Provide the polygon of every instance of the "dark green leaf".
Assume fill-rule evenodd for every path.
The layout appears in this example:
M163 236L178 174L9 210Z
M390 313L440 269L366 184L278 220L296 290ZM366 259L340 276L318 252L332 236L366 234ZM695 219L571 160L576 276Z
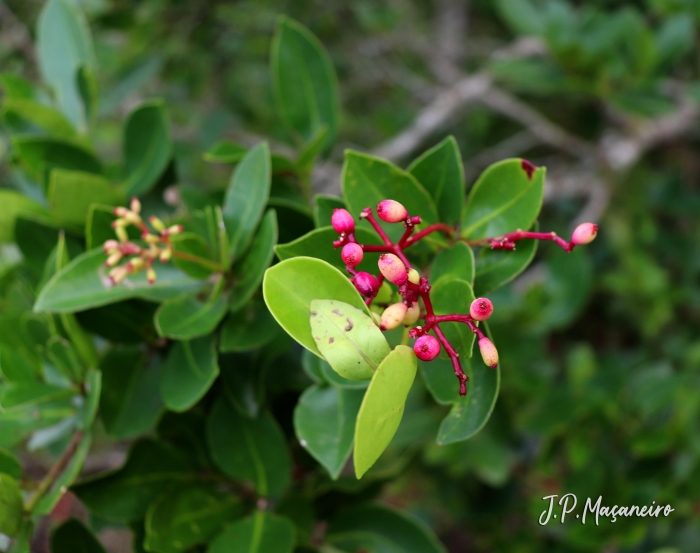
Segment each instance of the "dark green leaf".
M304 448L327 469L333 479L337 479L351 452L354 436L355 422L364 394L364 390L355 390L344 388L314 386L306 390L300 398L294 413L294 425L298 439Z
M463 242L458 242L450 248L442 251L435 256L430 269L430 279L434 285L440 278L445 277L459 278L473 285L475 274L475 263L473 251L468 245Z
M463 163L457 143L453 136L450 136L423 154L411 163L408 170L423 186L432 197L436 204L441 221L450 224L455 224L459 221L465 196L465 183Z
M226 354L219 357L221 373L225 396L233 407L237 409L240 414L252 419L257 418L260 412L265 391L264 382L264 365L253 356L240 354Z
M210 387L219 373L215 345L215 335L211 334L194 340L176 342L169 351L160 376L160 391L163 401L168 408L175 411L185 411L197 403Z
M6 98L2 105L4 117L16 118L27 122L46 131L54 137L72 139L79 143L76 130L68 119L60 112L51 107L39 103L33 100L24 98Z
M0 205L2 205L2 210L0 213L0 244L10 242L14 242L15 232L15 224L19 217L35 214L48 214L44 208L32 200L26 197L17 191L5 189L0 189Z
M206 553L292 553L296 539L296 532L293 524L286 518L273 515L263 511L256 511L252 516L233 524L215 538Z
M78 89L84 108L86 119L90 122L96 116L99 99L99 94L97 80L93 69L87 65L81 65L77 73L77 81Z
M314 163L316 159L323 151L328 143L330 145L329 136L329 128L324 125L316 128L312 137L301 146L297 159L296 164L299 171L310 172L313 168Z
M299 142L309 141L322 126L329 128L324 146L329 147L335 139L339 118L339 97L337 79L330 59L322 44L310 31L298 23L286 17L280 17L271 50L271 66L273 81L273 93L276 106L282 120L293 138Z
M125 126L123 147L125 168L128 176L125 184L126 194L131 195L142 195L150 191L156 184L170 163L173 147L169 132L169 126L167 114L162 100L151 100L141 105L130 114Z
M71 519L57 528L53 534L51 541L51 549L52 553L107 553L103 547L92 532L76 519Z
M264 412L255 420L245 419L221 397L214 406L209 416L207 427L207 433L209 448L215 463L228 476L250 482L261 496L280 496L290 483L291 462L283 434L276 422L269 413Z
M212 260L212 254L205 240L200 236L194 233L186 232L172 238L173 250L215 262L217 260ZM199 263L183 259L173 256L172 261L174 265L190 276L200 279L208 278L213 272L212 268L206 267Z
M14 240L19 248L25 261L36 275L42 275L46 261L58 241L59 230L40 221L32 218L18 217L15 222L14 231ZM2 235L2 224L0 218L0 235ZM0 201L4 200L0 192Z
M90 205L87 216L85 228L86 249L101 248L104 243L108 240L116 238L114 229L111 225L116 218L113 212L114 207L105 205L93 204ZM136 226L130 226L126 228L129 238L132 240L140 238L141 234Z
M82 382L84 369L72 344L60 336L55 335L46 343L47 355L55 368L71 381L78 383Z
M336 196L320 195L316 195L314 198L313 216L316 228L331 226L331 218L334 210L342 208L347 209L345 202L342 198Z
M84 400L78 412L78 416L77 427L85 431L91 428L93 422L96 416L100 398L101 397L102 373L95 368L89 368L82 384L84 389Z
M21 479L23 472L22 466L19 460L8 450L0 448L0 473L8 475L17 480Z
M23 514L23 500L18 482L8 474L0 473L0 533L13 537L18 535L22 526Z
M12 148L20 159L22 166L36 183L46 184L50 171L54 169L63 169L73 171L79 171L96 174L102 174L102 167L100 162L90 151L71 143L55 139L37 136L16 136L12 138Z
M475 298L471 287L467 281L446 277L435 283L431 292L431 298L435 314L444 315L458 313L465 314L469 313L470 307ZM461 359L468 359L471 355L475 336L466 324L455 322L440 323L440 328L444 333L448 340L459 354ZM443 356L447 355L442 347Z
M206 301L201 301L195 297L189 296L183 296L167 301L161 305L155 315L155 325L159 335L180 340L188 340L209 334L213 331L225 315L228 308L228 297L221 292L218 284Z
M202 156L205 161L217 163L237 163L241 161L247 151L246 148L238 144L228 141L220 141L215 144Z
M501 17L510 28L517 33L529 35L540 35L544 30L547 19L542 11L530 0L497 0L496 5Z
M156 332L152 322L158 304L139 300L126 300L118 303L84 311L75 315L80 324L91 332L113 342L122 343L131 343L143 341L150 341L156 337Z
M254 300L240 310L229 315L222 328L219 346L219 351L225 352L238 351L245 351L258 348L266 344L275 338L281 330L277 322L262 301Z

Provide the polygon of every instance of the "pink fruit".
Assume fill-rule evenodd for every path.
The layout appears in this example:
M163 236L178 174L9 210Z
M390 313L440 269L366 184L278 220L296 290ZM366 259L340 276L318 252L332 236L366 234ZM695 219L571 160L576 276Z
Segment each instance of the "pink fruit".
M430 361L436 358L440 352L441 347L439 341L434 336L425 334L417 339L414 345L414 351L418 358L424 361Z

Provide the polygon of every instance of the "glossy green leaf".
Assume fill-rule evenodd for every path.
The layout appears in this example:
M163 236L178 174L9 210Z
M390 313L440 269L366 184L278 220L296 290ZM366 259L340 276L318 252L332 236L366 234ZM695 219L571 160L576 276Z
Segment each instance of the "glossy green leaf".
M199 484L191 484L163 492L150 506L146 515L146 535L144 546L146 550L161 553L181 553L198 544L208 543L223 527L227 523L240 517L244 512L239 498L234 495L225 495L210 486Z
M143 104L130 113L125 125L123 147L125 168L128 176L125 184L125 188L128 195L143 195L153 188L170 163L173 152L172 142L170 136L168 117L162 100L152 100Z
M279 259L283 260L301 256L306 256L321 259L344 272L345 265L341 257L341 248L335 248L332 243L338 239L338 234L331 226L316 229L289 243L277 245L274 250ZM357 267L357 271L376 272L379 253L365 253L361 263ZM363 244L382 244L380 240L375 233L363 228L357 228L355 234L357 241Z
M333 479L337 479L351 452L354 438L355 422L365 391L330 386L326 387L315 385L306 390L300 398L294 412L294 427L300 443L314 458L326 468Z
M313 216L316 228L331 226L331 219L334 209L347 209L345 202L341 197L325 195L316 195L314 199Z
M273 82L273 94L279 115L292 137L299 142L309 141L324 125L328 130L324 145L328 147L334 141L340 116L338 83L330 58L319 40L305 27L286 17L280 17L271 49L271 67Z
M464 169L458 145L454 137L450 136L427 151L411 163L408 170L422 185L432 197L437 207L440 220L445 223L454 224L459 221L465 197L465 184Z
M342 512L332 521L326 537L328 542L343 551L356 551L365 550L374 553L446 553L446 549L424 523L413 517L386 506L377 504L363 504Z
M0 473L8 475L17 480L21 479L23 472L22 466L20 462L13 453L6 449L0 448Z
M296 540L296 533L294 525L286 518L274 515L264 511L256 511L252 516L231 525L215 538L206 553L292 553Z
M464 280L473 285L475 276L475 263L473 251L468 245L463 242L458 242L450 248L444 250L437 254L433 260L430 270L430 280L434 285L440 278L447 277L457 278Z
M245 147L230 141L219 141L210 148L207 152L203 154L203 159L208 162L219 163L237 163L241 161L245 155L247 151Z
M204 412L191 410L183 413L177 413L170 411L166 411L159 421L156 431L158 439L176 448L179 453L190 459L191 464L199 469L212 470L213 466L207 450L205 426L206 420Z
M229 308L232 312L236 311L244 307L258 288L263 278L265 271L271 263L274 256L274 249L278 236L277 220L275 210L271 209L264 216L249 248L242 259L233 266L234 282L231 291L231 297Z
M23 500L18 482L8 474L0 473L0 533L4 534L11 537L18 535L22 524L23 514Z
M258 348L268 343L276 337L281 331L280 327L277 322L262 301L253 300L240 310L230 314L222 327L219 345L219 350L223 352L238 351L245 351Z
M475 298L470 284L464 280L446 277L437 282L433 287L431 293L431 298L436 315L444 315L457 313L468 314L471 304ZM466 324L455 322L440 323L440 328L463 360L470 358L475 336ZM441 351L443 358L447 355L443 347Z
M76 139L77 133L71 123L62 113L51 107L42 104L34 100L23 98L5 98L2 104L2 110L5 117L17 118L27 122L46 131L53 136L60 138Z
M312 300L310 304L310 324L313 337L320 352L335 371L345 378L353 380L366 380L372 378L378 367L391 350L382 332L373 320L364 311L342 302L331 300Z
M52 138L37 136L16 136L12 138L13 151L17 154L21 165L35 182L46 186L50 171L54 169L63 169L73 171L79 171L96 174L102 174L102 165L92 152L72 143Z
M77 485L72 488L84 504L95 514L108 520L122 523L144 517L150 504L165 490L176 484L198 481L199 476L189 464L186 457L173 447L151 439L143 439L134 443L128 455L125 465L114 471L94 477Z
M357 418L355 430L355 447L353 455L356 476L358 480L374 464L391 441L402 419L405 402L416 375L416 357L411 347L399 345L384 360L375 373L365 395Z
M49 339L46 345L47 356L55 368L71 381L78 383L82 382L84 369L72 344L60 336L56 335Z
M52 87L57 103L69 119L79 128L84 128L86 121L86 110L81 98L77 77L78 69L82 66L94 68L96 64L94 49L87 20L75 0L49 0L44 6L38 20L37 33L37 54L39 65L44 81Z
M414 176L385 160L355 151L346 150L342 178L342 190L352 216L357 218L364 208L371 207L376 214L376 207L383 199L392 199L403 204L412 216L419 215L424 223L434 223L439 220L435 203L428 193ZM382 227L393 240L397 241L405 230L403 225L385 223L377 218ZM367 229L372 228L364 221L358 224Z
M81 327L76 318L72 313L61 313L60 316L61 323L75 350L77 357L84 367L96 367L98 363L98 356L94 341L94 337L91 334Z
M0 244L10 242L14 242L15 232L15 224L19 217L35 214L46 214L46 210L37 203L16 191L7 189L0 189L0 205L2 205L2 210L0 213Z
M144 354L136 347L121 349L112 349L102 358L100 366L102 373L102 391L100 401L100 415L108 434L116 438L134 437L154 427L162 409L162 402L158 387L162 367L156 363L146 364Z
M161 305L155 315L155 325L158 332L161 336L182 340L189 340L211 333L223 318L228 310L227 297L215 289L206 301L202 301L192 296L183 296L167 301Z
M242 416L221 397L213 407L207 422L207 436L209 449L216 464L225 474L233 478L244 480L252 484L260 496L279 496L290 485L291 462L283 434L273 417L265 411L255 420L246 419Z
M59 229L53 227L34 216L18 216L14 223L14 241L18 246L29 269L36 275L42 275L48 258L55 247L59 236ZM0 215L0 235L2 235L2 219ZM3 201L3 195L0 191L0 201Z
M480 297L486 295L511 281L525 270L533 260L538 246L538 240L523 240L516 243L515 251L499 250L491 250L488 246L481 248L476 259L476 266L474 287L476 295ZM536 224L532 229L536 228Z
M57 528L53 534L51 541L51 549L52 553L107 553L94 534L77 519L70 519Z
M268 146L266 142L262 142L249 150L235 170L232 176L226 193L224 206L222 210L223 218L230 240L230 254L235 261L249 246L262 215L269 196L271 177L270 155Z
M275 207L277 214L278 224L279 230L278 243L288 243L315 229L310 211L305 207L301 207L297 202L283 201L271 198L269 204Z
M169 351L160 376L160 393L164 403L171 411L185 411L197 403L205 394L219 374L215 345L215 335L211 334L194 340L176 342Z
M264 373L264 366L256 356L241 354L229 354L220 355L219 361L221 368L221 378L225 395L230 404L242 415L251 419L258 418L261 410L265 392Z
M348 303L354 307L367 311L364 302L352 283L340 271L323 261L307 257L296 257L281 262L266 271L263 283L263 293L268 308L277 321L289 334L303 346L316 354L321 355L312 336L309 318L311 301L317 299L332 299Z
M131 276L118 286L113 286L107 275L108 271L104 264L106 257L101 249L96 248L77 257L59 273L50 279L41 292L34 307L35 312L74 312L109 304L132 298L140 298L155 301L161 301L179 296L184 292L200 288L202 283L186 275L170 264L165 264L157 268L158 276L156 283L148 284L144 271Z
M299 171L308 172L312 171L316 159L323 151L328 143L330 145L329 136L329 128L324 125L316 128L314 133L301 147L296 161L296 165Z
M526 160L518 159L508 159L489 166L481 175L470 191L461 221L462 236L472 239L498 236L519 229L528 229L536 220L542 205L546 169L542 167L536 168Z

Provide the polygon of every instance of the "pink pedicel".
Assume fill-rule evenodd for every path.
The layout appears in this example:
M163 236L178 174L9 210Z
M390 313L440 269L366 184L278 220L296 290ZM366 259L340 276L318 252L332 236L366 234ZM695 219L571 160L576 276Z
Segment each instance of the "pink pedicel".
M470 314L473 319L477 321L484 321L488 319L491 315L493 311L493 307L492 303L489 299L485 298L477 298L471 303L470 308Z
M578 225L572 234L571 243L575 245L584 245L590 243L596 238L598 230L598 225L593 223L583 223Z
M374 276L366 272L359 272L352 279L356 288L360 294L366 297L374 297L379 289L379 282Z
M400 202L388 199L380 202L377 206L377 214L380 219L388 223L396 223L404 221L408 218L408 213L405 207Z
M364 254L362 247L356 243L351 242L346 244L342 249L341 253L341 257L343 261L346 265L350 267L354 267L362 261Z
M396 255L389 253L380 255L378 263L379 269L383 276L395 285L400 286L405 283L408 278L407 270L403 262Z
M355 228L354 220L351 214L345 209L334 209L331 220L334 230L340 234L347 233L353 233Z
M414 345L414 351L418 358L424 361L430 361L436 358L440 352L441 347L439 342L433 335L423 335L417 339Z

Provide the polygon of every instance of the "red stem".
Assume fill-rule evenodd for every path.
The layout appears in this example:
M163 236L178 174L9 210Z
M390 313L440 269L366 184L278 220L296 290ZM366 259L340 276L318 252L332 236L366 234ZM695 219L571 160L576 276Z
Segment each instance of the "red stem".
M453 236L455 231L452 227L446 224L442 223L437 223L427 227L408 239L404 245L406 248L414 244L426 236L432 233L437 231L441 231L445 232L449 237Z
M553 232L536 232L524 231L519 229L515 231L501 236L487 238L476 240L467 240L466 243L471 246L481 246L490 245L492 249L515 249L515 242L524 239L548 240L556 243L567 252L571 252L575 246L572 242L566 241Z

